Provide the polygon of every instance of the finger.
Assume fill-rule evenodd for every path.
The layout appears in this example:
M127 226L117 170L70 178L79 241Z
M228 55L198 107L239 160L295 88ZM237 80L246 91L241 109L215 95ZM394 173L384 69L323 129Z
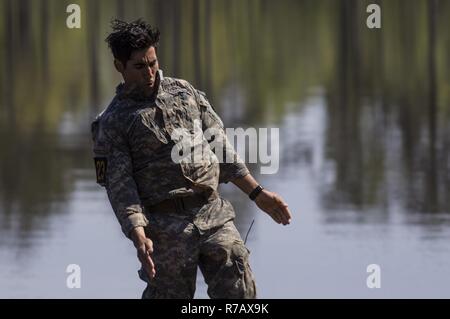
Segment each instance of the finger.
M281 224L285 225L287 224L287 220L284 216L280 209L276 208L275 210L277 214Z
M150 255L150 251L144 246L143 246L138 249L138 257L141 262L141 263L146 264L150 263L149 262Z
M145 263L146 253L146 251L145 246L142 246L137 249L137 253L138 259L139 259L141 263Z
M288 220L288 223L290 223L292 218L292 214L289 209L290 208L285 207L285 214Z
M149 240L144 244L138 247L137 252L137 256L143 267L149 278L154 278L156 273L155 267L150 255L153 251L152 242Z
M283 216L278 208L275 208L274 210L278 217L278 220L279 218L281 224L285 225L285 220Z
M278 213L275 209L271 209L269 213L272 218L276 223L280 224L281 222L281 221L280 217Z
M290 223L292 216L288 208L288 204L287 203L283 201L281 197L276 197L275 199L278 205L278 209L280 214L281 214L283 220L288 224Z
M155 267L155 266L152 259L151 258L149 253L145 252L146 253L140 254L139 259L145 270L149 278L154 278L156 272Z
M292 215L287 205L287 203L285 207L284 205L281 209L284 215L285 215L289 222L291 221L292 217Z
M153 244L150 240L146 243L145 247L146 245L146 252L151 254L152 252L153 254Z
M151 257L148 254L147 259L149 271L149 274L150 278L154 278L156 273L156 271L154 263Z
M291 217L288 210L283 206L284 207L278 207L277 210L279 214L284 225L286 225L290 223Z

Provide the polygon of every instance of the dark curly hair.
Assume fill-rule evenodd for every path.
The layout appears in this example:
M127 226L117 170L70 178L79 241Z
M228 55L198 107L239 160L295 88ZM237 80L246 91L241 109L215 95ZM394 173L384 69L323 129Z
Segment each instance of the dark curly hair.
M128 23L117 19L111 20L111 27L113 31L109 34L105 40L110 48L114 57L120 61L126 66L126 62L130 59L132 52L136 50L146 49L152 46L156 49L159 41L160 33L158 29L153 27L141 19L136 20Z

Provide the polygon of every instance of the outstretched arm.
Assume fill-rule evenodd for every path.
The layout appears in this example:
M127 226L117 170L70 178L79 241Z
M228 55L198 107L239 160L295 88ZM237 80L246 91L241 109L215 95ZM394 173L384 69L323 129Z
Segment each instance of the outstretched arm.
M277 194L269 191L264 188L257 196L255 200L256 205L263 211L267 213L273 220L279 224L286 225L290 223L292 216L291 212L289 211L287 203ZM259 185L250 173L242 177L232 180L232 183L239 187L240 189L248 195Z
M192 87L193 92L197 99L202 115L202 121L204 129L214 129L217 134L215 137L215 142L220 141L225 155L224 159L231 159L230 162L224 160L220 164L220 171L219 182L224 183L231 181L247 194L249 194L259 185L251 175L244 162L240 158L229 143L225 133L223 123L219 117L215 112L206 97L204 93L196 90ZM278 194L263 189L255 199L257 206L272 217L275 222L285 225L289 224L291 219L291 214L286 203Z

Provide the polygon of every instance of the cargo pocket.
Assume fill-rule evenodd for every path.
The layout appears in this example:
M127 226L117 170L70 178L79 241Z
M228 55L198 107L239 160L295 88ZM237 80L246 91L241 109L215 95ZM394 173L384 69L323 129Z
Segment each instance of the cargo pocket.
M236 280L235 287L237 288L238 298L247 299L252 299L256 298L256 286L253 274L250 266L249 261L250 250L246 247L242 241L236 240L232 250L232 253L230 257L233 262L236 276Z

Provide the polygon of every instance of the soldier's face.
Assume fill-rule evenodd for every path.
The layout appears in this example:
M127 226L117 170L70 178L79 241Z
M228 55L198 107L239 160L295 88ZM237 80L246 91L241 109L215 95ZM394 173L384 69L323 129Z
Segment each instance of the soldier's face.
M155 47L149 47L149 48L132 52L130 59L127 62L125 66L117 64L123 64L116 60L116 68L121 72L126 85L134 85L139 87L146 92L150 93L154 91L156 81L156 77L159 67Z

